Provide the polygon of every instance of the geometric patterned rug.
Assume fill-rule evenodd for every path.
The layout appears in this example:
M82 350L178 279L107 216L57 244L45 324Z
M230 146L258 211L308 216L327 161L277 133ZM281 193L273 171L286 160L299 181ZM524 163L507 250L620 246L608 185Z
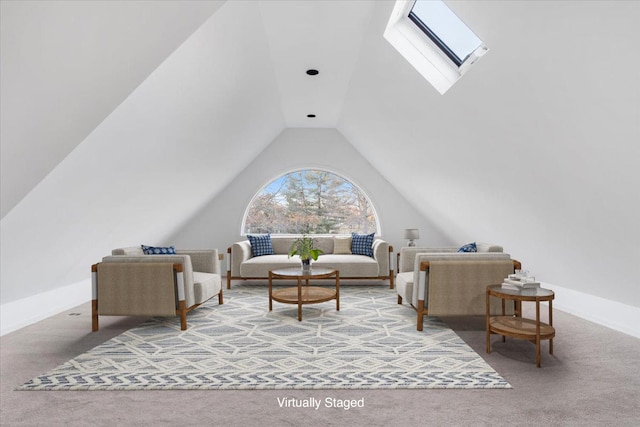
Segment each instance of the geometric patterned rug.
M335 311L335 301L303 306L303 320L297 321L297 306L273 302L273 312L268 312L268 289L260 285L236 285L224 293L225 303L219 306L216 297L187 315L188 329L181 332L178 318L153 318L46 373L20 386L17 390L68 390L285 389L512 388L509 384L496 372L453 331L437 318L425 316L424 331L416 331L416 312L406 305L397 305L397 293L385 286L355 285L341 287L340 311Z

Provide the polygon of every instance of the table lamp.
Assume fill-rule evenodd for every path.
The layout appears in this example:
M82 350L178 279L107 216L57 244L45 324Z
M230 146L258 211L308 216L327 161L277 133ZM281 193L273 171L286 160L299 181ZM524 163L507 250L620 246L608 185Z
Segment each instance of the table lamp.
M415 244L414 240L419 239L419 230L417 229L405 229L404 232L404 239L408 239L409 241L408 245L409 247L413 247L416 245Z

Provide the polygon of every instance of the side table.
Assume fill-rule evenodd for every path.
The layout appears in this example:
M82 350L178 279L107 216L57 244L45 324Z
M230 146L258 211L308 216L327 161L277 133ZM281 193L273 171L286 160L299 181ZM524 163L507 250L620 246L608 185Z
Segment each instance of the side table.
M553 355L553 340L555 333L552 317L552 301L555 295L552 290L541 288L531 288L519 290L503 289L501 284L487 286L486 294L486 335L487 353L491 353L490 337L492 333L502 335L504 343L507 336L519 339L525 339L536 344L536 361L537 367L541 367L541 360L540 341L549 339L549 353ZM522 318L522 304L526 301L536 302L536 320ZM490 313L490 297L502 298L502 316L492 316ZM549 309L549 324L540 321L540 301L547 301ZM505 316L505 304L508 299L514 301L515 316Z

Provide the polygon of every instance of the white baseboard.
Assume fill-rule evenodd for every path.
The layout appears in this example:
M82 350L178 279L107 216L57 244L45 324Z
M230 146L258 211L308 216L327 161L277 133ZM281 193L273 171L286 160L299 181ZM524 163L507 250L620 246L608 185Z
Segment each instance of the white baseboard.
M91 300L91 280L84 281L9 303L0 305L0 335L4 335L84 303ZM640 308L635 307L554 285L543 283L544 287L554 290L555 296L553 304L554 308L635 337L640 338Z
M8 303L0 305L0 336L4 335L82 304L91 300L91 279L87 280Z
M587 320L635 337L640 338L640 308L610 300L554 285L542 283L543 287L553 290L555 294L555 298L552 304L554 308L574 315Z

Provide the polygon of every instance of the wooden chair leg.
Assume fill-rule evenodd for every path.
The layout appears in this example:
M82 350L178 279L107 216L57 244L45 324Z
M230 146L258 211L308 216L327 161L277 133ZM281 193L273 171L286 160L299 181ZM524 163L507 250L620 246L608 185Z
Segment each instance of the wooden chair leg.
M397 299L397 303L400 304L402 304L403 298L402 300L402 296L398 295Z
M183 300L179 302L179 313L181 325L181 330L186 330L187 328L186 314L187 314L186 306L186 302Z
M231 247L227 247L227 273L226 277L227 281L227 289L230 289L231 285L231 275L232 277L231 271L232 255L232 251Z
M92 300L92 330L93 332L98 331L99 327L98 314L98 301L96 300Z
M223 304L223 293L222 289L221 289L218 296L219 302L219 304Z
M418 300L417 316L417 330L422 332L423 328L423 324L424 318L423 320L424 312L424 300Z
M392 270L389 271L390 283L390 289L394 289L395 288L394 271Z

